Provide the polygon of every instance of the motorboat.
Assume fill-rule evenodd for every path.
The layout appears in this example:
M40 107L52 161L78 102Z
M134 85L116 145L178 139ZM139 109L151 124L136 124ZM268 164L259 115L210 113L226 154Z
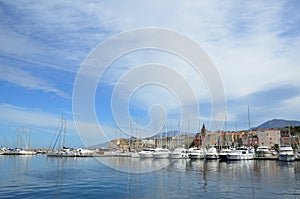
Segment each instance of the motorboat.
M188 151L188 154L191 159L204 159L205 155L205 149L201 148L193 147L194 148L190 148Z
M210 147L207 151L205 155L205 159L209 160L210 159L219 159L219 155L216 148L214 147Z
M167 149L161 148L157 148L153 153L153 158L168 158L170 154L170 151Z
M189 158L188 154L188 150L182 147L178 147L180 148L175 148L174 151L173 150L170 154L170 158L173 159L184 159Z
M271 152L267 146L259 146L256 150L257 156L260 157L273 157L273 153Z
M219 157L221 161L226 161L227 159L227 154L231 153L231 152L236 149L231 148L229 149L227 148L225 149L221 149L221 151L219 153Z
M254 159L254 154L252 149L245 147L238 147L237 149L232 151L232 152L227 154L227 160L250 160Z
M292 147L290 146L280 146L278 156L279 161L284 161L286 162L295 161L295 155Z
M132 155L129 155L133 158L140 158L139 153L135 151L133 151L130 153Z
M142 150L143 151L138 152L139 157L142 158L152 158L153 156L153 151L154 153L155 149L150 148L146 148Z

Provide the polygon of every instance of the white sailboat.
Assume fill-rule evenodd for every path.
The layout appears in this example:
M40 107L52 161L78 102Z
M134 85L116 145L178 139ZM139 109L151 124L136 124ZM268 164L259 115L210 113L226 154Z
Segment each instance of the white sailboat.
M185 159L189 158L188 151L186 148L182 147L177 147L171 152L169 157L172 159ZM178 146L181 146L181 142L180 137L181 136L180 123L178 123L178 129L179 135L177 135L178 139Z
M76 150L64 147L65 143L66 122L66 117L65 119L62 115L62 118L59 124L59 131L57 135L53 146L51 152L50 150L47 154L48 157L74 157L79 156L78 152ZM55 148L58 141L58 147L56 150ZM63 136L63 140L62 142L62 138Z
M130 143L132 144L130 148L130 156L133 158L138 158L140 157L138 152L137 151L137 147L135 147L137 146L133 147L133 142L132 142L134 138L133 135L132 127L131 126L131 121L129 117L129 126L131 133L131 141ZM136 117L136 137L137 135L138 130L138 125L137 123L138 121Z

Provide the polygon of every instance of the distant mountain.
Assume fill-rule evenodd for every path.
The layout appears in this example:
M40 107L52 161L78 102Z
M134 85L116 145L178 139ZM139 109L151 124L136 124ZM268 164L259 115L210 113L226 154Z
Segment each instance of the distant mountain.
M177 131L167 131L169 132L165 132L154 134L156 135L151 136L151 138L159 138L160 136L165 137L178 136L179 134L179 132ZM109 143L110 142L106 142L101 144L97 144L87 147L87 148L91 149L100 148L104 147L104 148L108 147ZM181 135L185 135L194 136L195 134L196 133L191 133L181 132ZM135 139L135 137L128 137L130 138L126 138L129 139Z
M104 148L108 147L109 142L105 142L105 143L93 145L86 148L91 149L101 148L104 147Z
M291 126L300 126L300 121L290 120L277 119L274 119L270 120L256 127L250 129L256 129L273 128L282 128L286 127L290 125Z
M154 134L156 135L151 136L151 138L159 138L160 136L165 137L177 136L179 135L179 131L167 131L169 132L165 132ZM183 135L193 135L194 137L195 133L193 133L181 132L180 134Z

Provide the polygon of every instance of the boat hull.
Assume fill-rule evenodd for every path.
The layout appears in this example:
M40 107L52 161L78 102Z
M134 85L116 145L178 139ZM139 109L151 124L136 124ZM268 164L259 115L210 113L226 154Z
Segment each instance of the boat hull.
M153 156L153 158L162 159L169 158L169 153L155 153L154 151Z
M206 154L205 158L208 160L219 159L219 155L217 154Z
M288 154L280 154L278 157L278 159L279 161L283 161L288 162L295 161L295 159L294 155Z
M189 155L190 159L204 159L204 154L194 153L190 153Z
M142 158L153 158L153 153L140 153L142 152L138 153L139 157Z

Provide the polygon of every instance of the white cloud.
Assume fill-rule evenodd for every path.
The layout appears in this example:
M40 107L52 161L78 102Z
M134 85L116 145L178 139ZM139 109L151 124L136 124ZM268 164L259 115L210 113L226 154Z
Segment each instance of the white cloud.
M33 75L29 72L16 67L2 65L0 68L0 80L3 80L8 82L14 85L23 87L30 90L40 90L46 92L50 92L54 93L59 96L66 98L69 96L64 92L50 85L50 83L44 80Z
M249 2L231 1L221 5L218 1L203 1L195 2L169 1L150 3L137 1L125 2L54 2L49 1L34 4L9 2L22 14L22 23L11 24L7 27L2 24L0 39L7 47L2 49L1 53L8 54L22 61L27 60L51 68L75 71L83 58L97 43L116 33L130 29L151 26L173 29L187 35L207 50L209 56L214 60L222 78L228 99L237 99L248 94L256 92L266 87L284 84L299 86L300 84L298 64L300 60L298 55L300 43L299 34L296 29L290 34L289 29L298 26L299 14L290 11L286 2L275 2L253 1ZM125 72L133 66L155 61L164 64L171 65L187 79L197 91L197 96L201 102L210 99L205 86L201 78L197 77L186 65L174 58L165 57L158 53L148 57L147 52L120 61L113 67L105 80L111 86ZM0 75L3 80L32 89L38 89L56 93L58 95L64 95L60 90L44 80L33 76L30 72L18 68L10 69L2 67L8 75L13 70L30 78L27 79L19 77ZM151 90L149 94L136 96L140 104L152 104L151 96L162 96L160 91ZM286 104L285 112L292 109L298 101L291 104ZM37 54L45 55L47 59L37 59ZM69 64L56 64L67 60L74 65ZM169 99L166 104L173 105ZM235 119L234 112L230 118ZM59 60L51 63L51 60ZM203 117L210 118L205 115Z

